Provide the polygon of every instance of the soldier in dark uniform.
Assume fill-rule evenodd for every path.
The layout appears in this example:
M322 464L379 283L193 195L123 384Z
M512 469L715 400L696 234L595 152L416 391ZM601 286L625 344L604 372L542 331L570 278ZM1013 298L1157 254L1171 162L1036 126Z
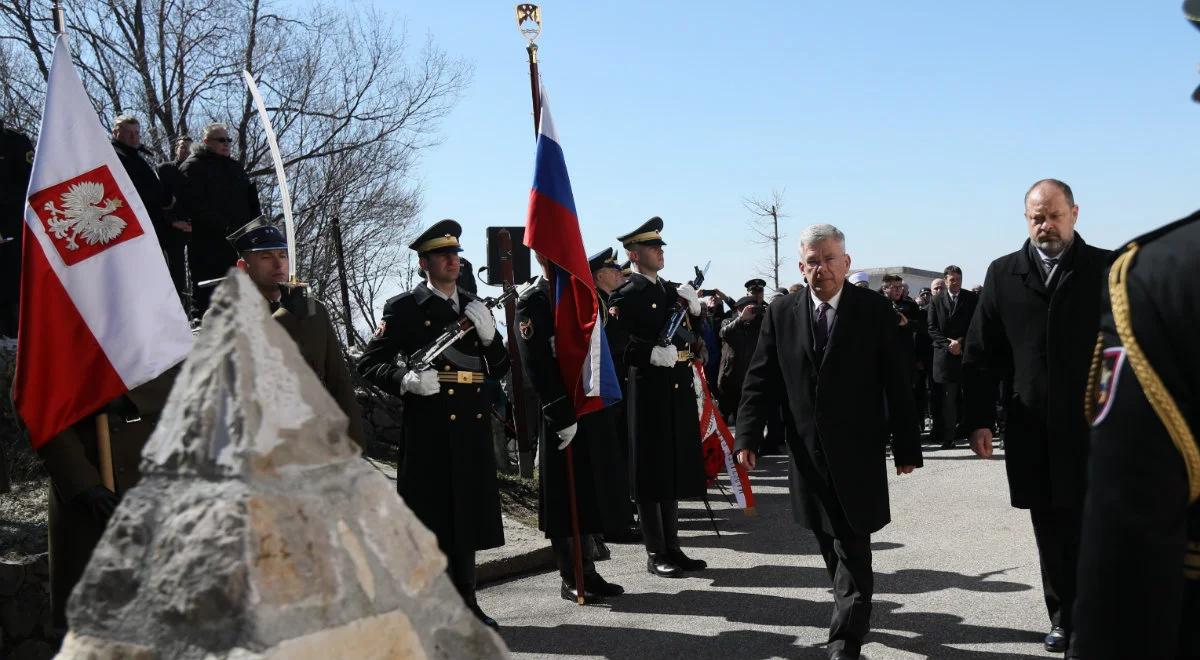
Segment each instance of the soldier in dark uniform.
M906 286L901 275L887 274L882 278L883 292L888 299L897 315L897 332L901 340L899 345L910 354L904 359L909 368L909 377L913 384L914 399L919 410L924 411L924 377L923 366L919 364L921 347L932 344L928 334L927 317L914 300L905 295ZM922 411L917 421L919 434L924 432L924 416Z
M575 601L580 589L574 575L573 534L570 510L571 495L568 480L567 445L571 446L575 484L574 494L584 565L584 583L582 587L586 601L593 602L625 593L620 586L606 582L597 572L592 558L594 549L591 535L606 532L604 509L609 475L605 469L613 467L617 441L613 418L606 409L577 417L572 393L563 382L553 343L555 333L554 308L550 290L550 269L544 257L536 255L546 274L536 286L524 293L517 304L518 339L524 364L540 403L539 444L539 526L551 541L562 582L560 593L565 600Z
M152 434L178 371L177 366L162 375L122 395L96 413L107 413L115 493L103 484L97 440L97 415L89 415L48 441L37 451L51 479L48 518L48 534L51 601L54 626L66 628L65 608L72 589L80 578L120 498L140 480L140 461L142 450Z
M642 538L634 516L635 510L631 491L628 434L628 423L623 400L608 407L606 411L612 418L617 439L614 452L596 465L603 473L600 484L605 492L603 513L605 517L604 541L637 542ZM620 323L610 323L611 296L627 282L628 276L617 262L613 248L609 248L588 258L599 299L600 316L622 392L626 392L624 351L628 343L628 333ZM600 543L598 557L605 558L605 546Z
M418 518L434 532L449 562L448 573L465 602L486 625L497 627L496 622L481 611L475 597L475 551L502 546L504 542L495 460L492 450L490 420L484 386L485 377L503 378L509 368L508 356L489 309L478 298L458 287L461 226L452 220L442 220L423 233L408 247L416 252L427 279L412 290L387 301L378 331L358 362L359 373L386 392L403 398L405 411L403 422L404 460L398 475L398 490ZM465 316L475 327L434 361L431 369L421 371L409 369L408 359Z
M245 272L259 289L273 318L283 326L295 343L306 362L348 418L347 435L361 447L365 441L360 407L355 396L353 382L341 349L341 344L324 305L318 300L299 295L287 285L290 265L286 239L278 228L270 224L267 216L260 216L229 236L229 240L240 255L236 265Z
M16 337L19 306L22 233L24 222L23 214L34 152L34 147L27 136L4 125L0 119L0 336Z
M1088 659L1156 658L1165 659L1200 658L1200 435L1200 348L1193 337L1200 318L1200 263L1200 212L1131 241L1115 258L1108 273L1098 339L1085 400L1092 426L1079 564L1073 656ZM1200 0L1189 0L1183 7L1192 24L1200 29Z
M659 338L678 300L686 302L693 327L700 310L698 292L688 285L678 286L658 276L664 265L661 231L664 222L656 216L631 232L619 238L636 270L626 284L613 295L610 325L619 324L630 336L624 353L628 374L626 401L634 471L634 487L648 559L649 573L665 577L681 577L684 571L703 570L707 563L687 557L680 548L677 526L678 499L704 496L705 480L700 443L697 405L693 389L692 354L690 342L678 333L667 346L659 346Z

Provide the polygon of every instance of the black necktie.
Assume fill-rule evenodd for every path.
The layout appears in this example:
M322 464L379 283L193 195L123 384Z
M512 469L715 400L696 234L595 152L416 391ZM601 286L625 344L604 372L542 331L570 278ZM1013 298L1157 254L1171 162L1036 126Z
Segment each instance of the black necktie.
M269 303L270 307L270 311L272 314L278 310L281 306L281 301L274 300Z
M832 307L827 303L822 302L818 307L816 320L814 330L814 349L817 354L823 355L828 339L827 311Z

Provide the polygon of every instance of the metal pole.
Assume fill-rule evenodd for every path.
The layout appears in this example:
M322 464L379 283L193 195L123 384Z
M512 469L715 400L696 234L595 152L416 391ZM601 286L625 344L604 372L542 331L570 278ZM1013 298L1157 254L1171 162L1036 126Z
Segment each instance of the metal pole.
M356 336L353 329L348 288L344 258L344 249L339 216L335 214L332 218L333 237L343 313L343 318L348 346L355 344Z
M57 34L65 34L65 14L64 10L60 4L59 0L54 0L52 7L52 16L56 35Z

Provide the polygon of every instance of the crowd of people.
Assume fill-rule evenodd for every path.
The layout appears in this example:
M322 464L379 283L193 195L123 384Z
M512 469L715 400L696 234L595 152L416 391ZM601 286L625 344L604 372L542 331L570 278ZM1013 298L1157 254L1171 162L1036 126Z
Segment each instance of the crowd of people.
M450 219L433 224L411 243L424 281L385 302L378 330L354 365L348 365L324 307L288 283L287 239L262 215L257 188L231 154L231 135L223 124L205 126L198 145L181 136L171 162L151 166L135 118L123 114L112 123L112 143L153 224L182 303L198 321L210 307L208 283L236 265L263 294L263 309L281 324L350 420L347 434L362 445L364 434L351 371L404 404L402 445L398 493L438 539L452 583L481 622L499 628L475 598L475 552L505 543L489 402L490 385L519 369L535 393L540 489L539 524L554 548L564 600L593 602L622 596L624 588L601 577L595 562L613 541L642 542L649 576L668 579L707 570L707 561L684 552L678 532L678 502L706 496L694 370L697 363L715 387L719 411L735 429L735 460L751 471L763 453L787 452L793 518L814 535L827 568L835 604L827 643L830 658L856 658L870 629L873 589L871 535L891 522L885 464L889 454L898 478L910 478L923 464L922 435L944 450L965 439L974 453L988 459L1002 427L1011 504L1030 513L1047 616L1046 650L1081 658L1200 657L1200 449L1195 438L1197 356L1189 335L1198 301L1180 273L1194 274L1200 215L1141 237L1116 254L1087 244L1076 228L1080 212L1070 185L1054 178L1037 181L1024 193L1026 240L1017 250L993 260L981 288L964 290L962 269L952 265L913 298L901 275L887 275L875 291L864 273L851 273L847 236L830 224L809 225L800 235L798 284L770 291L762 279L749 280L741 297L666 280L664 223L658 216L617 237L627 262L609 247L589 259L602 325L622 395L620 403L582 415L576 405L576 383L564 382L556 344L555 265L536 254L543 278L518 299L514 333L519 361L514 364L488 303L464 286L462 227ZM64 604L122 494L138 482L137 458L157 419L174 373L170 371L108 404L116 478L114 490L101 484L93 418L78 422L38 450L50 474L51 587L56 621L65 625ZM25 201L18 181L33 158L30 141L4 127L5 182L0 332L16 334L12 263L19 263L19 217ZM425 361L421 352L454 325L469 328L449 349Z

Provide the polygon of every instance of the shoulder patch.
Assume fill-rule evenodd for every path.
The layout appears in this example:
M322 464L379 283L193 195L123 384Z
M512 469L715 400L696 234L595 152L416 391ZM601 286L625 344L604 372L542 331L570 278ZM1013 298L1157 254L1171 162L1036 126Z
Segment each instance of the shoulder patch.
M1120 373L1124 365L1126 354L1125 348L1117 346L1104 349L1099 362L1099 371L1092 389L1088 394L1092 410L1096 411L1091 423L1096 426L1103 422L1109 411L1116 393Z
M527 341L533 337L534 331L534 326L532 318L518 321L519 331L523 339Z

